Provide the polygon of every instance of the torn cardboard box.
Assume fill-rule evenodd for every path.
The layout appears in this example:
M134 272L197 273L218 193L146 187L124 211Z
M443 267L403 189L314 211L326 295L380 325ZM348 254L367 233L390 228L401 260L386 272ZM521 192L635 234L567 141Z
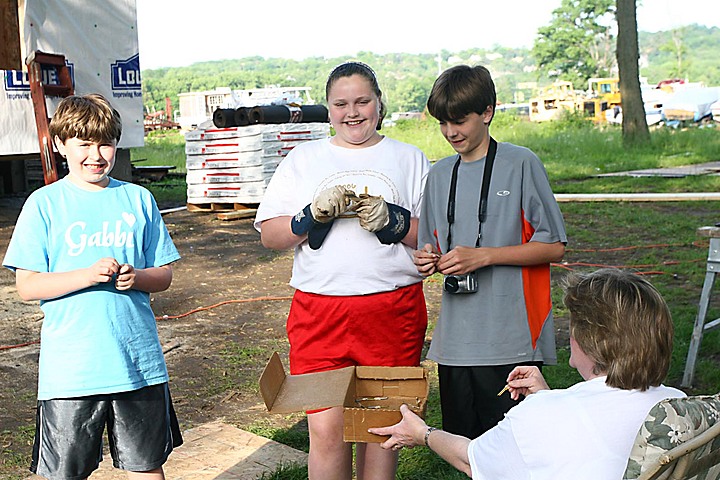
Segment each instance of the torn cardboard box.
M260 390L269 413L286 413L340 406L344 406L344 441L349 442L383 442L389 437L370 434L368 428L394 425L401 420L400 405L407 404L414 412L423 417L425 412L429 386L426 370L422 367L386 367L360 366L307 374L287 375L277 352L272 355L260 378Z

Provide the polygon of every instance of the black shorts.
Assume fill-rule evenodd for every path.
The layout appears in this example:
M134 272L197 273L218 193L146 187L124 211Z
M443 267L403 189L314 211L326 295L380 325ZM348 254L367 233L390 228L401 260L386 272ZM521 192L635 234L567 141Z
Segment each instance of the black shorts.
M173 448L182 444L182 438L166 382L129 392L63 399L55 399L38 401L32 463L30 469L35 474L54 479L84 479L97 469L103 455L103 433L107 424L108 442L115 468L137 472L149 471L162 467Z

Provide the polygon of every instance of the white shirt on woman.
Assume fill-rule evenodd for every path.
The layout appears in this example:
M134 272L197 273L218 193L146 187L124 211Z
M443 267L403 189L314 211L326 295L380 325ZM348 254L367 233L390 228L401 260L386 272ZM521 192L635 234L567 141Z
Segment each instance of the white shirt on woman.
M652 387L645 391L612 388L605 384L606 376L601 376L579 383L567 389L545 390L533 394L511 409L497 426L472 441L467 450L474 480L602 480L621 479L627 464L633 442L645 418L654 405L665 398L685 397L682 391L666 386Z

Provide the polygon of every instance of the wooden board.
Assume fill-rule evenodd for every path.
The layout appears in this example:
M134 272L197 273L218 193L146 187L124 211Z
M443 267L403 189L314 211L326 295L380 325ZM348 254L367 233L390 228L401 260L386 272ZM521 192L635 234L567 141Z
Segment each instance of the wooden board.
M243 210L235 210L231 212L218 213L217 216L218 220L228 221L246 218L252 218L257 214L257 209L245 209Z

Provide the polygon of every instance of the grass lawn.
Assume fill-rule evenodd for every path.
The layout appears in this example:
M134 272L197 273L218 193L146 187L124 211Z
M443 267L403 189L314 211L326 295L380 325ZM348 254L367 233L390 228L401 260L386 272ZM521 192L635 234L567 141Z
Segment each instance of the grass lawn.
M708 240L697 237L696 228L720 222L720 202L603 203L561 203L569 239L568 249L563 264L553 267L553 283L570 269L593 269L603 265L629 268L646 275L658 287L670 306L676 327L676 338L670 373L666 383L678 386L682 377L689 341L705 274ZM623 147L620 127L597 127L575 117L547 124L533 124L508 114L497 114L490 131L494 138L528 147L538 154L545 165L555 193L641 193L720 192L720 175L673 178L596 177L600 173L688 165L720 160L720 124L704 128L677 129L661 128L652 130L651 145L629 149ZM145 147L131 150L133 160L144 158L143 165L175 165L178 173L185 172L184 139L178 132L156 132L147 138ZM380 133L419 146L433 161L453 153L440 134L435 121L402 121ZM398 475L399 479L466 478L426 449L402 450ZM688 393L715 393L720 391L720 332L711 332L705 336L696 369L694 387ZM560 343L559 348L559 365L544 369L549 383L554 388L566 387L580 380L579 375L567 365L568 345ZM183 177L172 176L166 180L148 185L159 201L185 203ZM270 430L257 428L259 433L307 451L307 438L285 430ZM430 425L440 426L439 403L435 374L431 366L432 385L427 420ZM288 466L264 478L291 479L307 478L305 468ZM559 289L554 287L554 314L559 320L565 316ZM720 302L713 300L707 319L717 318L720 313Z

